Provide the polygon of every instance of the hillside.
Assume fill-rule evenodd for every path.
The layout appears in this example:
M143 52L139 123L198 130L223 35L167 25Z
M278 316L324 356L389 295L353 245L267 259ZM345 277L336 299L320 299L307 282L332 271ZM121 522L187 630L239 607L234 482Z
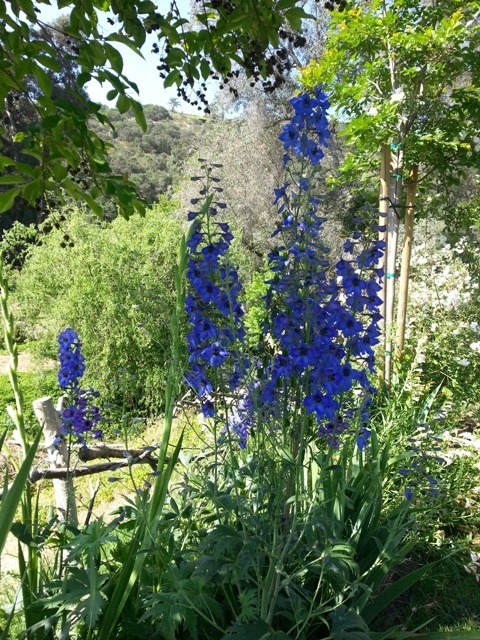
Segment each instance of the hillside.
M173 113L160 106L147 104L144 109L147 125L147 131L143 133L136 122L132 113L121 114L115 109L106 109L106 113L115 127L114 131L97 123L92 122L92 128L105 140L113 145L109 152L113 172L117 174L126 174L137 184L140 196L152 204L160 195L171 192L181 176L180 170L185 160L196 152L200 134L208 122L208 118Z

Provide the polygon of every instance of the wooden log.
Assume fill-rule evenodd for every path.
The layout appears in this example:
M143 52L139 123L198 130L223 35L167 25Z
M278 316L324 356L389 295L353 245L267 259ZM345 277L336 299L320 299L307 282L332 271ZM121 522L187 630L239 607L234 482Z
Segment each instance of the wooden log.
M151 455L154 450L159 447L147 447L139 449L132 449L126 450L119 447L104 445L93 447L82 447L78 452L78 458L83 462L87 462L98 459L123 459L142 458L141 462L150 464L154 472L157 467L157 459Z
M69 455L67 447L63 439L57 441L60 435L61 421L50 397L44 397L34 401L32 404L35 415L39 421L44 432L46 448L50 465L50 470L53 474L53 483L58 519L65 520L77 526L78 521L74 489L71 472L65 475L55 476L55 471L59 469L69 469ZM36 474L42 472L34 471L30 474L32 481Z
M29 480L34 483L43 480L48 480L59 481L68 478L74 478L86 476L108 471L113 471L127 467L136 464L147 464L146 460L141 460L135 459L133 460L121 460L117 462L108 462L91 465L81 465L69 470L65 467L59 467L54 469L34 470L30 473Z

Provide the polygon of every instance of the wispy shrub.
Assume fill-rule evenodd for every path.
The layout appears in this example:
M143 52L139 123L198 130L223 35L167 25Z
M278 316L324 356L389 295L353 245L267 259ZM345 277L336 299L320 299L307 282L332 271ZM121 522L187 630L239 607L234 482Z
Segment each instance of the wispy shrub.
M128 221L118 219L106 225L91 219L85 211L72 210L63 228L52 232L41 245L34 248L19 277L16 298L19 308L17 316L26 329L28 338L37 340L37 347L42 355L55 359L57 351L57 336L66 327L73 326L81 336L86 360L85 384L93 386L111 401L144 410L158 409L162 406L166 372L170 355L170 319L175 300L174 273L181 231L171 215L174 205L164 200L142 218L137 216ZM72 246L63 246L66 233Z

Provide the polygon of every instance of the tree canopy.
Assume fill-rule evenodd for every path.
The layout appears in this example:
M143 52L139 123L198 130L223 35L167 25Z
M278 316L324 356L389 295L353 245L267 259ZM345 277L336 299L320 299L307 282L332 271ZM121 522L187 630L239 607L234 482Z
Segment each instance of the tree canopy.
M166 9L149 0L57 0L56 7L69 11L69 20L54 28L55 37L44 37L53 31L41 19L41 5L56 5L48 0L2 0L0 4L0 102L2 113L11 98L26 100L37 119L24 127L19 123L12 139L33 162L26 162L13 154L0 153L0 213L9 210L19 196L31 204L49 198L61 203L67 196L84 202L98 215L104 214L99 199L106 198L114 202L122 215L127 217L136 211L143 212L144 204L138 196L135 186L125 175L115 175L108 161L107 146L91 125L92 121L113 126L99 104L89 99L83 88L92 79L111 87L106 97L115 101L119 113L132 112L139 126L145 131L146 123L142 105L134 96L139 93L137 85L123 73L123 59L115 45L120 42L139 55L148 33L157 33L158 41L154 48L160 57L159 72L165 87L175 85L181 97L208 108L205 92L205 81L211 77L228 81L236 66L244 69L247 75L270 91L281 84L283 76L291 67L289 52L284 45L302 26L302 19L308 15L297 0L236 0L198 0L195 27L181 14L175 0ZM58 92L58 77L64 64L75 70L75 82L67 94ZM99 17L103 13L112 29L99 28ZM4 136L7 124L5 120L0 124L0 136Z

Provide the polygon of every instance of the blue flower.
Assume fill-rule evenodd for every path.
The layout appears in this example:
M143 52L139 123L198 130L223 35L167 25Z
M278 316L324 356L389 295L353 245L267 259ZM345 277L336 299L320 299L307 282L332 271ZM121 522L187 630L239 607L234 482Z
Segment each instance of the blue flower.
M71 384L74 388L78 386L78 381L83 375L85 369L84 358L81 352L81 344L77 333L72 329L68 328L61 332L58 338L59 348L59 354L60 368L58 376L58 381L61 388L66 390Z
M235 268L226 261L226 256L234 236L226 222L212 222L211 217L217 215L217 209L223 209L225 204L218 202L209 204L210 200L208 196L210 174L207 168L206 184L200 192L205 198L205 204L195 215L192 230L187 244L189 255L187 275L191 291L186 297L185 306L191 326L187 339L191 369L186 375L186 379L202 402L202 411L206 417L215 417L215 404L212 396L214 381L216 387L219 378L232 389L240 383L241 375L237 345L241 344L245 336L245 331L242 325L243 310L238 301L241 288Z
M81 352L81 345L78 335L74 330L69 328L60 333L58 340L60 368L58 378L60 387L69 393L70 404L62 412L62 425L60 431L63 436L75 435L78 441L84 443L84 434L91 433L96 437L101 437L101 430L96 427L102 419L99 408L93 403L93 399L99 397L98 393L91 388L84 390L79 389L79 380L83 375L85 368L84 358Z

